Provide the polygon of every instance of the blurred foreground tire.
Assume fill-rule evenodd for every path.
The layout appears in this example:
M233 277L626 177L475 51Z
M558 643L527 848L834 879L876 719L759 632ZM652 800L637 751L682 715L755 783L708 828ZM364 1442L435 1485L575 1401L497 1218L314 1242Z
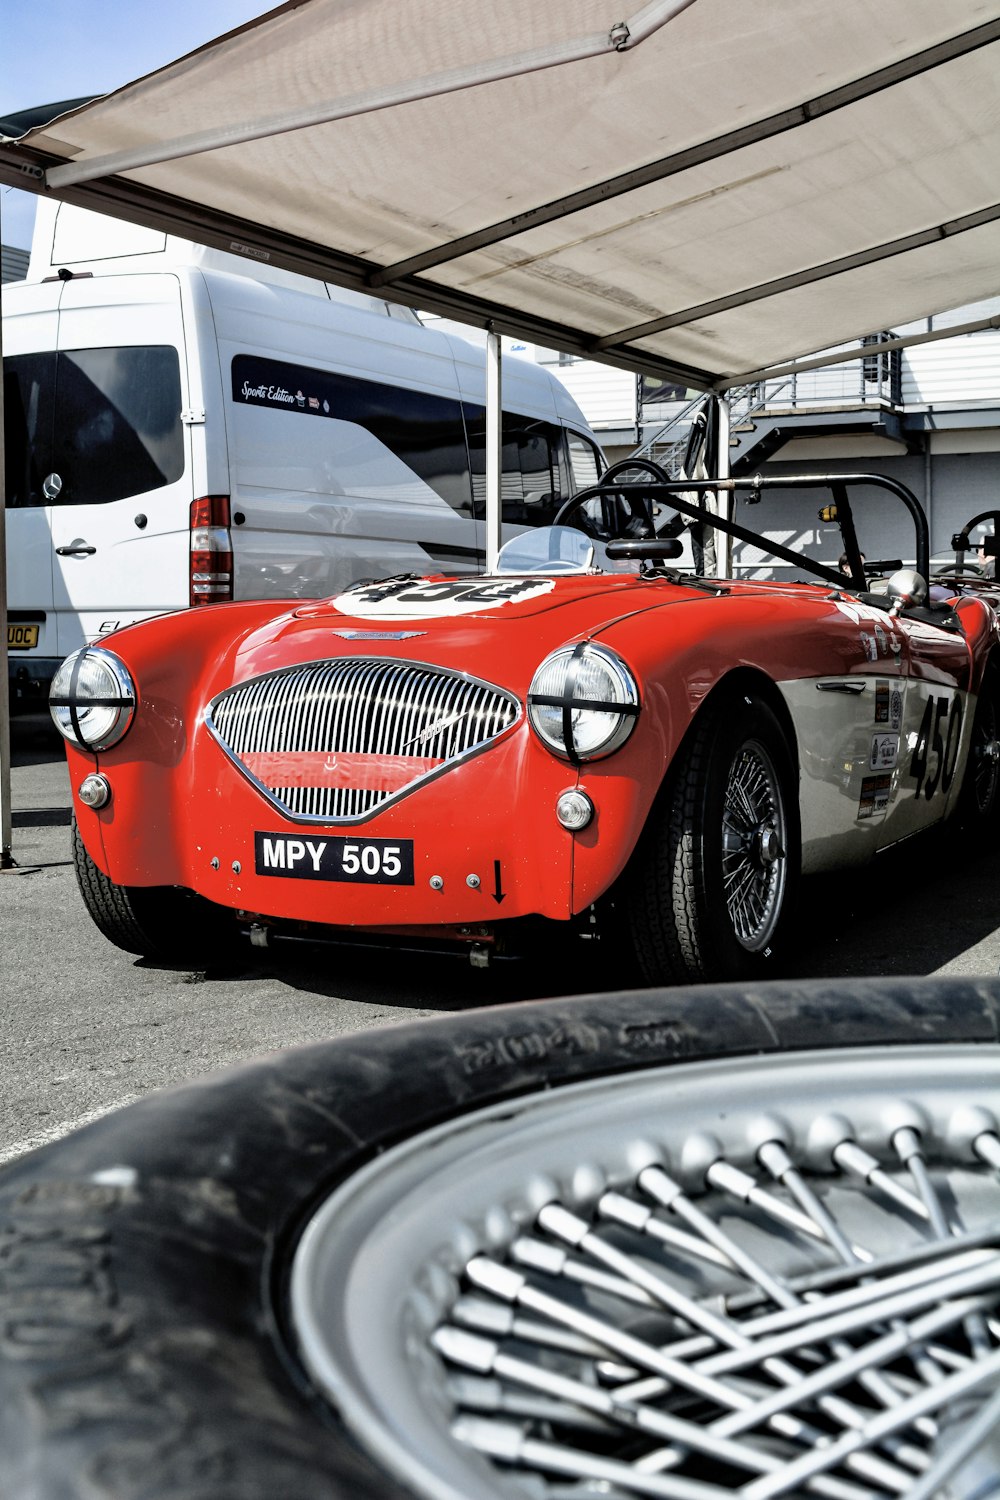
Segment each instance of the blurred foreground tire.
M695 1495L945 1496L957 1500L996 1494L1000 1421L1000 981L894 980L638 992L526 1004L363 1034L283 1054L147 1099L8 1166L0 1175L0 1494L7 1500L485 1500L496 1496Z

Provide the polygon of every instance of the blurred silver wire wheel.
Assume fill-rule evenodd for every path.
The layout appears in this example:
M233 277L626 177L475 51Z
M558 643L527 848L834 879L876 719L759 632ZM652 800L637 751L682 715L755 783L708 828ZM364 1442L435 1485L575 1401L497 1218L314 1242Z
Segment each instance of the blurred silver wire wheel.
M772 938L782 911L786 871L787 823L780 780L765 746L755 739L742 744L731 766L725 793L722 834L722 866L724 894L734 934L741 945L752 953L764 949Z
M460 1117L391 1149L346 1181L320 1206L305 1228L291 1268L291 1318L302 1361L360 1443L428 1500L660 1496L680 1500L819 1495L841 1500L901 1495L908 1500L985 1500L1000 1487L1000 1048L880 1047L683 1064L569 1086Z

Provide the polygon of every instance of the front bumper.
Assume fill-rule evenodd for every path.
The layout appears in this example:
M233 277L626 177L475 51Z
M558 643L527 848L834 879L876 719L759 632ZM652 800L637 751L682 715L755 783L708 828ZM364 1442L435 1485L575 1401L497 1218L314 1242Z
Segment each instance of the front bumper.
M633 848L652 796L648 778L639 774L632 745L609 760L578 771L546 752L523 722L504 739L360 823L317 825L287 820L235 766L206 731L168 757L124 758L139 748L136 730L97 763L112 788L111 802L97 812L76 802L77 821L89 854L111 880L123 886L181 886L247 917L347 928L437 930L477 930L531 915L564 921L587 909L615 881ZM350 842L354 866L367 864L366 848L406 849L406 884L380 878L333 879L324 845L342 844ZM559 794L573 786L584 786L597 811L591 826L575 835L561 826L554 811ZM75 789L96 762L70 749L71 778ZM273 852L280 844L286 851L283 869Z

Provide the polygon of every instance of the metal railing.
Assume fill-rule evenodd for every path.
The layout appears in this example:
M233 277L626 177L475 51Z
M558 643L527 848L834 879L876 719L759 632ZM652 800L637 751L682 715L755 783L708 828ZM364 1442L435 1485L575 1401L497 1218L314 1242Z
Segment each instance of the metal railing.
M864 347L894 336L889 332L870 335L861 341L858 360L731 388L726 392L730 410L730 428L735 442L762 417L779 412L806 415L812 411L840 407L852 409L899 407L902 403L902 350L894 350L865 356ZM650 458L664 468L672 479L678 478L692 423L711 395L701 394L672 411L638 446L632 456ZM646 413L664 405L660 402L641 401L642 387L639 383L639 427L641 433L649 423Z

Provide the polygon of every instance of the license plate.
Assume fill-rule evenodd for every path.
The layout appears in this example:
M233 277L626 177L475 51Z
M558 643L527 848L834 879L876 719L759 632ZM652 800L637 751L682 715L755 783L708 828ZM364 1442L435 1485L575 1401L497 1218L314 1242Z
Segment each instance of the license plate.
M7 629L7 645L9 650L24 650L36 648L38 644L40 626L36 623L31 624L8 622Z
M258 875L342 882L400 885L413 885L413 840L364 839L340 836L255 832L255 868Z

